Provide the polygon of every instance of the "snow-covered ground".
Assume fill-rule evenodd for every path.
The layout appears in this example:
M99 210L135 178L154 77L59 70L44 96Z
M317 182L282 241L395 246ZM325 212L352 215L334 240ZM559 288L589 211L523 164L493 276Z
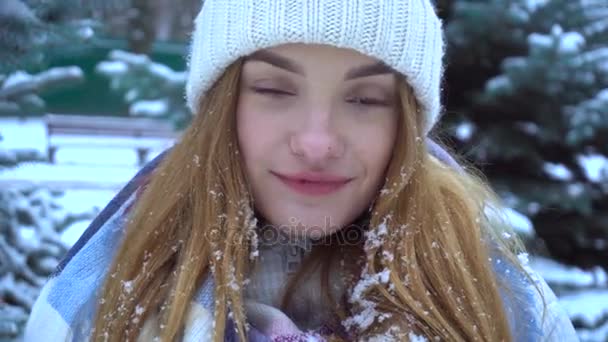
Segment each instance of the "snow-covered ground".
M116 193L138 170L136 152L128 148L101 148L102 141L111 141L111 137L95 137L94 147L88 146L59 148L56 157L56 164L40 163L27 163L16 168L0 171L0 186L19 186L25 184L42 184L65 192L58 200L62 207L76 213L86 212L90 210L101 210ZM599 268L584 270L563 265L551 260L537 257L530 257L530 266L542 275L550 285L572 289L580 288L580 291L570 291L560 296L560 301L571 318L597 328L578 331L582 341L608 341L608 277L605 270ZM44 154L47 147L45 127L40 119L29 119L25 122L14 119L0 119L0 133L4 139L0 143L0 149L35 149ZM508 211L507 216L516 226L519 233L533 234L533 227L528 218L514 211ZM91 220L86 220L75 223L62 234L62 240L71 245L75 242ZM150 155L150 159L161 152L161 147ZM555 168L551 168L551 172L558 172L563 175L567 174ZM171 144L167 141L166 148Z
M97 212L101 211L105 206L113 197L117 192L113 190L93 189L95 190L81 189L66 189L63 195L56 202L63 208L72 212L81 213L93 210ZM61 240L70 246L74 245L91 221L85 219L74 223L61 234Z
M128 180L132 178L139 169L135 149L123 147L102 147L106 143L110 146L116 143L116 138L99 136L101 137L89 137L82 144L61 146L56 153L56 163L30 162L21 164L17 167L0 171L0 186L4 188L9 187L21 187L29 184L42 185L54 190L61 190L64 194L56 200L67 210L79 213L95 210L101 210ZM0 149L14 150L19 149L35 149L45 156L47 149L47 138L44 123L41 118L29 118L25 121L11 118L0 118ZM74 223L62 236L63 241L74 243L90 222L85 220ZM171 146L169 141L158 141L156 145L160 147L151 152L148 158L153 158L165 148Z
M608 341L608 276L605 270L599 267L587 270L560 264L552 260L539 257L531 257L529 266L536 270L558 294L560 304L569 316L571 320L588 328L578 328L577 332L581 341Z

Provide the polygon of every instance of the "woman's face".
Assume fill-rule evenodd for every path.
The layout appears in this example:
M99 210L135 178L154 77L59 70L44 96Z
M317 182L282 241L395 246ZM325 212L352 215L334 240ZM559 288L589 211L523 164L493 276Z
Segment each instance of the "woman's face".
M268 222L290 233L316 238L329 234L353 222L363 211L368 209L384 182L386 168L390 159L396 135L398 117L396 87L396 77L390 69L377 60L354 51L322 45L288 44L256 52L247 58L243 69L237 113L238 136L240 148L253 194L255 208Z

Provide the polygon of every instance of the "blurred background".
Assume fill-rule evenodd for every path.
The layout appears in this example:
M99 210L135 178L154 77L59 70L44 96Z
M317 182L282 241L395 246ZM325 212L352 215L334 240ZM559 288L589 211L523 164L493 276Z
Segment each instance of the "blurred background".
M193 22L202 0L0 0L0 341L19 341L25 321L41 286L70 246L74 244L92 219L145 162L172 145L191 118L184 102L184 92L187 46ZM608 341L608 73L608 1L599 0L436 0L438 12L444 20L448 53L444 87L445 119L438 129L448 145L482 170L509 208L506 213L531 254L521 256L550 283L573 322L582 341Z

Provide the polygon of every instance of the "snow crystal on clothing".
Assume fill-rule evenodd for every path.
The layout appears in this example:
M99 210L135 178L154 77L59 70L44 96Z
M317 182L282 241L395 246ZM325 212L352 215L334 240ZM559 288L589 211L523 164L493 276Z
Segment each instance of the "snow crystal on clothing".
M525 266L529 264L529 254L527 253L521 253L517 255L517 256L521 264ZM500 262L500 259L496 260L499 262Z

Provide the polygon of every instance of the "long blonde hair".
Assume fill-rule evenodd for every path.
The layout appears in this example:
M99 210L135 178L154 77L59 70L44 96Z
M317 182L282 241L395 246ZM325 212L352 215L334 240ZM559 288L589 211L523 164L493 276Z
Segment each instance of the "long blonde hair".
M229 67L201 101L197 115L178 143L154 171L131 211L122 242L118 247L101 292L92 335L96 341L136 341L146 319L158 316L161 341L173 341L180 338L193 295L207 275L215 280L214 341L223 341L227 314L231 312L239 337L244 341L247 329L242 293L252 262L250 255L255 234L252 211L253 203L240 159L236 134L236 108L242 63L241 59ZM374 305L374 310L383 317L370 326L351 327L349 333L358 340L389 332L405 341L409 332L450 341L508 341L512 338L499 291L501 285L488 262L490 241L508 258L517 264L511 249L489 225L483 209L497 199L481 179L470 172L458 172L429 156L422 138L423 119L411 89L403 79L399 83L400 115L398 137L386 175L386 184L371 207L365 242L336 253L354 253L362 262L352 272L357 280L386 269L391 280L362 288L353 283L348 293ZM320 247L311 254L305 265L321 265L323 272L321 287L328 293L327 271L332 259L322 256L336 254L335 249ZM339 314L345 319L356 319L366 308L353 301L348 308L343 307ZM302 267L296 280L312 268ZM297 287L297 281L293 280L288 287Z

